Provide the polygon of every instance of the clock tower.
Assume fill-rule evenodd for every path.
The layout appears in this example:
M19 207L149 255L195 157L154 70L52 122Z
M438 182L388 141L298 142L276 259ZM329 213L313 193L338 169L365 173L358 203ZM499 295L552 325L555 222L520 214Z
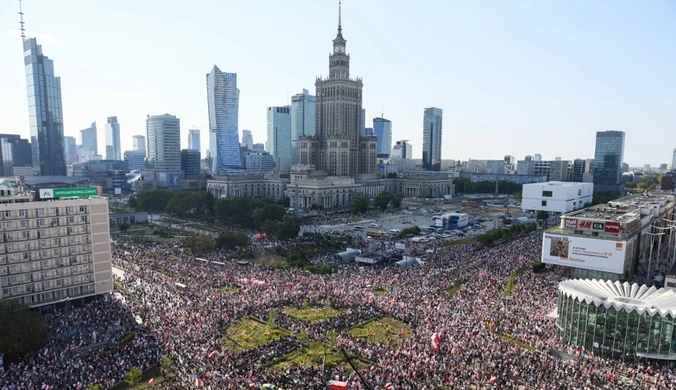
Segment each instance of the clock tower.
M336 37L333 41L333 53L329 56L330 64L330 68L329 79L349 79L349 62L350 58L346 51L346 41L342 35L342 5L339 1L339 11L338 32Z

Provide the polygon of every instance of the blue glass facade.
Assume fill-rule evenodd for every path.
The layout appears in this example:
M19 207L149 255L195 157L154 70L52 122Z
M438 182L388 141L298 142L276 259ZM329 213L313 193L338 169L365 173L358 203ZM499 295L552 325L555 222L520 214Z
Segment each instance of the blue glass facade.
M290 166L291 160L291 115L290 113L291 109L288 105L281 107L268 107L267 112L267 139L266 150L273 156L277 169L286 169Z
M378 158L389 158L391 150L392 144L392 125L390 120L383 118L379 117L373 119L373 129L374 133L377 138L377 150Z
M433 108L426 108L424 112L423 146L422 159L423 169L435 171L439 171L441 167L441 153L442 131L442 118L443 114L441 109L432 107Z
M96 122L93 122L88 129L81 130L81 148L86 149L93 151L95 155L98 154L98 150L97 131Z
M64 133L60 78L55 76L53 61L43 54L41 46L37 42L35 38L31 38L23 40L23 45L27 85L32 155L33 166L40 169L41 175L66 175L66 161L64 143Z
M593 180L595 186L615 186L619 184L621 179L625 137L625 133L621 131L602 131L596 133L596 144L593 171L594 176Z
M238 122L239 90L237 86L237 74L223 72L215 65L211 72L206 75L208 104L210 139L209 149L212 159L212 173L217 174L233 169L242 169L239 142Z
M298 141L300 136L311 136L315 135L316 125L315 121L316 113L316 101L315 96L309 95L309 91L303 88L303 93L292 96L291 115L291 142L292 146L291 155L292 164L299 164L299 158Z

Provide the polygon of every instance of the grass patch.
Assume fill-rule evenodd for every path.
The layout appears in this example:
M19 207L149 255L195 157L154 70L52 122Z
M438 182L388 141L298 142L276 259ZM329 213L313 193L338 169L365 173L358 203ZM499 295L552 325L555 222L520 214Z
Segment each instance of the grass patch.
M388 292L388 289L386 288L377 288L379 289L374 289L373 292L376 295L383 295Z
M238 287L232 286L224 286L219 290L224 293L234 293L239 291L240 290Z
M330 307L325 308L323 307L304 307L299 309L294 307L284 307L283 312L287 315L297 319L314 323L321 321L324 318L332 318L344 315L347 311L347 309L338 309Z
M446 289L445 290L445 291L448 295L452 297L453 296L469 281L467 280L463 280L459 282L458 282L452 286Z
M378 344L387 345L395 344L403 338L407 338L411 336L411 329L408 325L389 317L384 317L379 319L375 319L353 328L347 332L354 337L365 338L370 341Z
M516 279L522 275L526 270L528 268L524 267L522 267L511 273L505 285L504 292L504 297L507 297L512 295L515 287L516 281Z
M276 339L289 336L290 332L281 328L277 327L270 329L264 324L247 316L234 323L227 329L226 334L221 340L231 350L237 352L245 351L254 348L258 346L267 344Z
M267 366L277 369L284 369L291 366L316 367L321 367L324 359L324 347L321 342L316 341L312 341L304 348L293 352L269 363ZM349 368L349 364L340 351L328 345L326 347L326 366L333 366L341 365ZM372 363L365 359L353 357L353 362L358 369L368 368Z
M464 237L454 240L450 241L446 241L443 245L447 247L463 245L468 244L474 241L474 237Z
M130 386L125 382L123 381L114 386L109 389L111 390L136 390L154 387L163 382L165 382L165 378L161 374L161 370L159 366L156 366L149 369L144 372L140 383L134 386ZM154 382L153 386L149 385L148 382L151 378L154 378Z
M200 224L196 223L186 223L185 226L212 232L219 233L226 231L223 229L218 228L210 226Z
M273 253L266 253L259 255L251 261L256 262L262 265L269 265L271 266L280 265L284 259L283 257Z
M531 351L535 351L537 349L536 348L519 340L508 334L504 333L502 333L501 335L500 333L500 338L504 341L518 346Z

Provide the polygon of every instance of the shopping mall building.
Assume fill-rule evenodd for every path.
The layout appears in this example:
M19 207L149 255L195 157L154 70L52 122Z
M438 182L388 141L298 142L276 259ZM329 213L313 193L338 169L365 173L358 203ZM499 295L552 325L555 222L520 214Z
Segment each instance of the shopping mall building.
M573 278L584 278L617 281L628 280L635 272L639 263L654 275L658 253L676 257L676 249L673 244L676 239L676 232L671 228L674 217L674 195L664 193L653 193L628 196L613 201L579 210L563 215L559 226L546 230L543 237L542 262L561 266L570 270Z

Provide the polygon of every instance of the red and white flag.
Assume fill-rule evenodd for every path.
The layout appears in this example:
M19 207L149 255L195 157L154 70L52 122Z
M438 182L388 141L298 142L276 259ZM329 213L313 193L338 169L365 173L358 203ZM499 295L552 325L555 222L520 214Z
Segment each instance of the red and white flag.
M348 382L344 381L332 380L329 383L329 385L330 389L335 390L346 390L348 386Z
M497 382L497 378L495 377L491 377L489 381L490 384L493 385Z
M217 352L216 350L215 350L211 352L208 356L209 359L212 359L214 357Z
M431 338L431 342L433 350L436 352L438 351L439 337L438 333L434 333Z
M196 387L200 387L204 384L203 383L199 378L196 378L195 381L195 385Z
M154 383L154 378L152 378L148 381L148 385L153 385Z

